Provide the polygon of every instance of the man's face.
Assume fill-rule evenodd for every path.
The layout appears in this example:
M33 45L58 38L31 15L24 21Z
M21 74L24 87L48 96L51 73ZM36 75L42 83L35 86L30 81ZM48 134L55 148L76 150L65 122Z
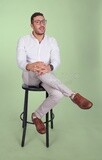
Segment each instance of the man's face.
M46 25L46 21L44 17L42 16L37 16L35 17L34 17L32 25L31 23L31 27L32 27L34 32L38 35L43 35L45 33Z

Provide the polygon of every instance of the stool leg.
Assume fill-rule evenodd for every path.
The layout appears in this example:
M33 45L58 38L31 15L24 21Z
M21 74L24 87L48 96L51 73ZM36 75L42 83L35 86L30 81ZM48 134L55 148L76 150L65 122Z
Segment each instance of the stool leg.
M23 129L22 140L21 145L23 148L25 141L26 132L27 122L27 115L28 101L28 90L25 90L25 95L24 102L24 106L23 119Z
M51 129L53 129L53 108L52 110L51 108L50 113L51 125Z
M46 113L46 147L49 147L49 121L48 123L49 119L49 113L50 112Z
M50 112L46 113L46 147L49 147L49 113ZM46 99L48 97L48 93L46 91Z

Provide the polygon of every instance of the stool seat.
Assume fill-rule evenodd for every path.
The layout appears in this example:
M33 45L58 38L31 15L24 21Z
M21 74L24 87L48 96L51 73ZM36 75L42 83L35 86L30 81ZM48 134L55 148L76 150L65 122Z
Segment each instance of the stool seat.
M45 90L41 85L37 86L29 85L23 84L22 87L22 89L32 91L45 91Z

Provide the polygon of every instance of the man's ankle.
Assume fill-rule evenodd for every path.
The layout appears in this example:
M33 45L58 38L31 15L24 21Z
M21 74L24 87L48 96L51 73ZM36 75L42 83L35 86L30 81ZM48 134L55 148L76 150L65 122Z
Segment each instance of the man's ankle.
M76 93L72 93L70 97L71 101L73 99Z
M33 112L32 115L32 119L33 119L37 118L36 114Z

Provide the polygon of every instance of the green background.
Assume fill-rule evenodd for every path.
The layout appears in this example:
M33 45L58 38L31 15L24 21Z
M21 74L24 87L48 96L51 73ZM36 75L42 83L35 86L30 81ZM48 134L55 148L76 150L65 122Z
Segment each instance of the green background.
M102 33L102 0L25 0L0 0L0 109L0 160L15 160L13 159L22 160L57 160L55 159L63 160L102 160L102 100L101 94L102 86L101 88L102 74ZM47 25L47 34L56 38L60 47L61 55L61 64L59 68L56 72L57 76L70 88L75 91L80 93L92 101L94 105L92 109L85 111L80 109L67 98L63 98L61 102L54 108L55 117L54 124L54 129L50 131L50 146L47 150L45 146L45 135L39 135L33 126L28 125L25 146L23 149L20 145L22 132L21 123L19 116L23 108L23 102L24 92L21 88L22 82L21 75L22 71L17 67L16 60L16 47L18 39L22 36L31 33L30 22L30 16L37 11L43 12L48 22ZM31 93L29 98L30 102L29 109L29 120L32 111L36 109L39 104L45 99L45 93Z

